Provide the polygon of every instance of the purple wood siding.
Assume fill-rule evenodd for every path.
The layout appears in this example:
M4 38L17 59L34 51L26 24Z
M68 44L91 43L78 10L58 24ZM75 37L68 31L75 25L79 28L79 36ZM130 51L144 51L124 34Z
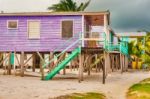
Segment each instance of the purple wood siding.
M0 51L44 51L53 51L61 45L64 44L66 45L57 51L61 51L64 49L72 43L77 39L80 37L78 36L75 37L75 34L76 35L82 31L82 16L19 16L5 16L1 17L0 18ZM74 27L73 28L74 32L73 36L74 34L75 39L69 42L70 43L65 43L65 42L66 40L61 38L61 21L64 20L73 20ZM40 39L28 39L27 26L27 20L40 20ZM18 29L12 30L7 29L7 20L18 20ZM70 49L71 50L76 47L77 47L78 43L77 45Z

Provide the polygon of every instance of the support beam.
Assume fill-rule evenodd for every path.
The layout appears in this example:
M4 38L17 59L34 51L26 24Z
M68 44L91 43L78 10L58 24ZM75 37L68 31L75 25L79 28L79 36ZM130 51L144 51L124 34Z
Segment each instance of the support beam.
M17 54L15 54L15 57L19 66L21 66L21 62L20 64Z
M120 54L120 65L121 73L123 73L123 58L121 52Z
M35 71L36 65L35 67L36 63L36 56L34 52L33 54L33 62L32 71L35 72Z
M128 71L128 58L129 57L125 56L125 65L126 69L124 70Z
M8 59L8 63L7 74L10 75L11 75L11 51Z
M14 71L14 75L16 75L16 60L15 62L16 58L15 59L16 52L14 52L14 63L13 67Z
M79 82L83 81L83 61L84 55L81 53L79 56Z
M91 72L91 66L90 68L91 63L91 58L89 58L90 60L88 60L86 66L88 73L89 77L91 73L90 70ZM91 57L91 53L90 55L86 54L88 56L86 57Z
M2 65L6 59L10 56L11 53L9 53L0 63L0 65Z
M37 52L40 57L40 69L41 75L41 79L44 80L44 68L42 67L44 63L45 62L43 57L44 57L43 53L42 55L38 52Z
M33 57L33 53L32 56L28 58L24 64L24 67Z
M45 61L41 54L39 53L41 52L37 52L38 55L43 62L45 62Z
M49 66L49 72L53 69L54 65L54 61L50 63ZM53 59L54 57L54 53L52 52L50 52L49 61Z
M21 73L20 74L22 78L24 75L24 52L22 50L20 58L21 69Z
M103 74L102 83L105 84L106 75L107 67L107 55L105 54L107 54L104 50L104 64L102 68L103 72Z

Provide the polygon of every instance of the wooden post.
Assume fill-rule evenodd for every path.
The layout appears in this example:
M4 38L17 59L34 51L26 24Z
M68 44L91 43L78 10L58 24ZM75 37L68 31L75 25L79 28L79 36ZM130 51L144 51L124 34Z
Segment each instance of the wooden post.
M121 52L120 55L120 68L121 66L120 70L121 68L121 73L123 73L123 58Z
M66 67L64 67L63 71L63 75L67 74L66 73ZM60 60L63 61L66 57L66 53L64 53L64 55L62 59Z
M91 59L87 61L86 66L88 69L88 75L90 75L91 67L90 68L91 63ZM93 55L88 55L86 56L91 57Z
M44 80L44 70L42 66L43 66L44 62L45 62L43 57L44 55L42 53L40 60L40 69L41 75L41 79Z
M72 71L73 63L73 59L70 64L70 71Z
M32 71L35 72L35 71L36 65L35 67L36 63L36 57L34 52L33 54L33 62Z
M111 66L110 59L110 53L106 53L106 61L107 61L106 66L107 70L105 71L106 73L106 75L111 72L111 69L110 64Z
M96 67L96 74L98 71L98 65L97 63L95 69ZM96 62L98 58L98 55L96 53L95 60Z
M128 71L128 57L126 55L125 60L126 71Z
M49 72L53 69L54 63L54 61L50 63L49 66ZM53 59L54 57L54 56L53 52L50 52L49 61Z
M79 56L79 82L83 81L83 55L82 52Z
M20 58L21 69L21 73L20 74L22 78L24 75L24 52L22 50Z
M121 66L120 65L120 60L119 62L120 58L120 54L116 56L117 67L116 65L117 70L119 70Z
M123 55L123 73L125 70L125 55Z
M8 59L8 63L7 74L10 75L11 75L11 52Z
M107 55L105 54L107 54L104 50L104 64L102 68L103 74L102 83L105 84L106 75L106 71L107 67L106 69L107 63Z
M16 60L15 62L16 58L15 59L16 52L14 52L14 66L13 67L14 71L14 75L16 75Z
M114 67L115 63L114 59L115 57L116 56L112 55L111 59L112 65L111 63L112 73L114 71Z

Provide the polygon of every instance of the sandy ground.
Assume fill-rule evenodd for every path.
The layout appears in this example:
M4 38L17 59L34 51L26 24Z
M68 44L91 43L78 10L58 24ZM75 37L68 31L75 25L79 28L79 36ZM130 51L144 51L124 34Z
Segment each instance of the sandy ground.
M15 75L8 76L0 74L0 99L48 99L51 97L55 97L61 95L63 95L76 92L99 92L104 93L107 97L109 99L125 99L125 96L128 88L133 84L139 82L139 81L144 79L150 77L150 72L139 71L136 71L132 72L128 72L121 74L117 72L109 74L107 78L106 83L104 86L102 83L102 77L100 73L94 74L90 75L92 76L87 76L85 73L84 80L82 83L78 83L77 76L78 75L72 74L68 74L60 79L54 79L50 81L41 81L39 77L25 77L13 76ZM68 76L70 79L66 79ZM69 77L73 77L74 78L71 78Z

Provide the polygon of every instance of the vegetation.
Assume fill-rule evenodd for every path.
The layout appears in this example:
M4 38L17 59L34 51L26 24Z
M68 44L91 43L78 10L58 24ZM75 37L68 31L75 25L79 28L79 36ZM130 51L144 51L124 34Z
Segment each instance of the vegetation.
M134 85L130 87L128 92L127 95L127 99L150 99L150 78L146 79L137 84Z
M147 31L147 36L144 38L137 38L137 40L131 41L128 46L129 48L129 53L131 57L132 61L136 61L136 65L138 65L138 63L141 59L143 63L149 65L150 65L150 33L148 32Z
M99 93L90 92L88 93L74 93L70 95L58 96L60 97L53 98L56 99L105 99L107 98L103 95Z
M72 0L59 0L61 1L57 4L55 4L50 7L48 7L48 10L51 10L56 12L65 11L84 11L90 3L90 0L87 2L83 3L83 2L79 4L79 5L78 7L77 3Z

